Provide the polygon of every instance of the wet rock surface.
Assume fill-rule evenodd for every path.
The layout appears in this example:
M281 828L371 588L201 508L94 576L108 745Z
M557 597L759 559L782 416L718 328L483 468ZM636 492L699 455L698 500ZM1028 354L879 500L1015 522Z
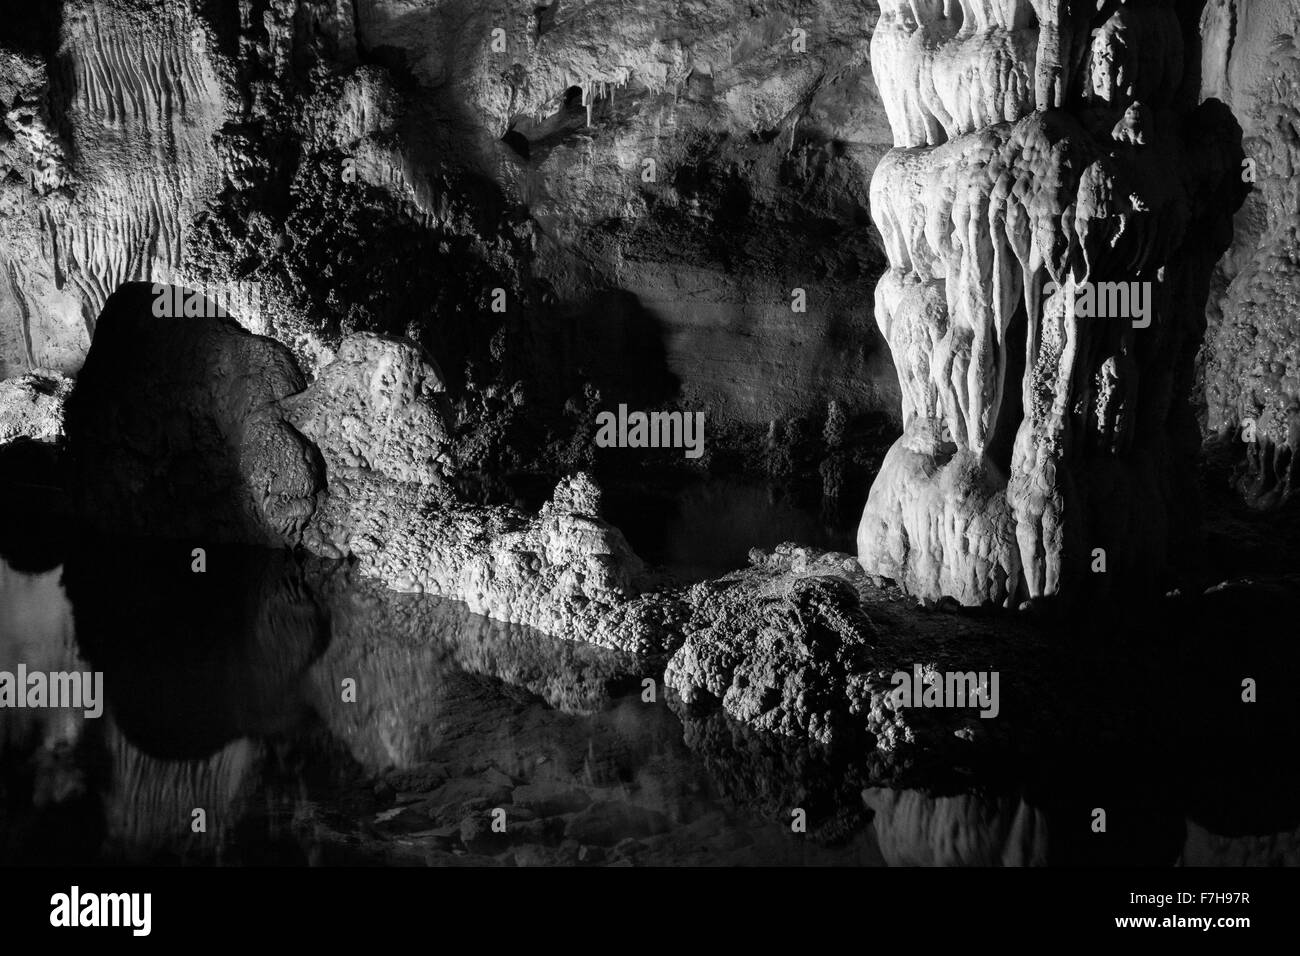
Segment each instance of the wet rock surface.
M354 557L362 571L396 590L437 595L463 600L473 611L501 620L530 626L546 633L646 653L655 651L660 635L634 621L624 605L640 588L644 570L619 531L583 508L583 497L574 498L567 490L575 485L591 485L588 477L578 476L558 487L552 499L534 516L510 508L468 506L439 499L427 486L399 485L367 479L338 480L306 541L309 548L327 557Z

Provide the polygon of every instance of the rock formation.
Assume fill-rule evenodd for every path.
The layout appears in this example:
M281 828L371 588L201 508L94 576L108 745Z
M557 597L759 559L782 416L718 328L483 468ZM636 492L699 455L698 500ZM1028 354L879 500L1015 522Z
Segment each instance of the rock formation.
M45 442L55 441L63 435L64 402L71 390L71 381L57 373L39 370L0 383L0 445L22 438Z
M1253 188L1234 222L1234 242L1216 269L1205 352L1206 431L1227 434L1246 454L1235 484L1246 501L1262 509L1282 504L1295 491L1296 469L1295 451L1300 445L1300 273L1296 267L1300 228L1300 10L1295 4L1213 0L1205 5L1202 21L1203 48L1201 66L1203 94L1226 102L1244 127L1246 167L1242 174Z
M330 493L303 542L323 557L356 559L360 571L398 590L463 600L472 611L506 622L528 625L547 634L643 652L658 651L660 632L637 621L627 603L642 587L643 566L618 530L600 519L593 496L581 492L593 487L589 478L579 475L562 483L536 516L503 506L470 506L446 501L425 484L389 482L371 477L331 477Z
M112 294L98 318L94 342L67 407L66 429L74 461L74 494L82 517L92 529L119 534L193 539L196 547L212 541L284 546L297 543L325 485L320 453L287 420L275 401L304 390L306 384L290 350L272 339L249 334L230 318L157 317L155 293L148 283L128 283Z
M259 283L266 309L237 319L292 346L310 375L348 332L364 330L409 336L437 355L456 384L468 359L490 365L493 336L509 340L508 362L561 404L594 378L610 399L668 398L679 381L688 400L754 426L811 410L835 396L855 407L891 405L897 397L881 344L858 304L860 279L877 275L882 259L867 215L866 176L885 147L886 129L866 58L875 11L830 0L689 7L649 0L630 12L620 0L534 5L466 0L416 6L396 1L268 0L244 6L177 1L57 0L0 36L0 379L40 366L72 375L89 349L95 320L111 292L126 281ZM611 354L646 366L634 376L609 371ZM495 287L509 293L507 313L489 313L487 299ZM809 293L806 313L789 308L795 286Z
M195 547L229 543L306 548L327 559L355 559L360 571L394 589L465 600L471 611L552 634L646 652L658 650L662 632L637 617L653 610L628 602L642 587L644 568L619 531L599 519L600 491L587 475L565 479L537 515L527 515L509 507L464 505L447 486L449 427L441 374L412 342L361 333L348 338L309 388L288 348L272 339L251 334L227 317L159 318L152 313L158 294L147 284L129 283L112 295L98 320L93 345L67 408L67 439L73 462L73 495L80 520L100 533L183 540Z
M344 340L335 357L308 389L279 402L288 420L320 449L331 475L370 473L395 481L437 485L444 475L450 434L449 413L445 401L446 383L440 369L408 342L361 332Z
M1171 2L1110 4L1102 12L1046 1L886 2L871 44L874 71L896 140L872 176L872 209L891 263L876 289L876 318L892 350L903 394L904 434L890 451L874 484L859 527L858 556L867 570L895 579L920 597L1000 604L1111 587L1112 580L1137 588L1165 581L1194 517L1187 477L1197 442L1188 402L1211 268L1230 239L1230 218L1242 193L1240 129L1222 103L1201 103L1185 81L1194 33ZM1147 295L1146 308L1095 309L1094 295L1119 289Z
M95 320L111 294L126 281L168 281L181 268L186 228L217 181L219 166L213 137L223 125L221 83L211 51L210 35L187 4L176 4L162 17L135 3L77 1L48 5L19 17L0 53L0 309L0 374L11 375L35 365L66 373L76 372L87 352Z
M685 628L686 640L670 661L664 680L689 704L705 696L717 699L727 714L762 731L831 744L851 734L855 700L863 693L873 630L854 589L842 578L829 575L802 576L768 572L762 566L749 575L737 575L696 585L685 599L694 613Z
M0 778L31 858L74 807L91 829L72 836L122 859L239 859L244 830L267 819L334 861L561 863L816 859L829 846L909 864L1074 862L1123 853L1160 863L1295 859L1295 779L1265 780L1300 727L1296 696L1275 692L1300 666L1274 625L1293 616L1300 554L1280 520L1237 506L1214 517L1216 588L1195 573L1198 538L1198 441L1229 435L1238 492L1264 510L1294 499L1300 430L1298 13L1291 0L709 0L536 0L49 0L0 25L0 522L0 578L0 659L106 672L108 720L27 711L0 721ZM708 437L702 458L597 445L596 411L619 405L703 412ZM735 473L807 483L822 493L820 517L786 527L766 485L732 483ZM1086 843L1083 806L1120 805L1131 788L1104 851ZM996 674L991 710L966 697L926 702L923 680L961 688ZM1129 588L1157 597L1058 617L1059 605ZM835 500L856 510L873 476L852 555ZM657 468L678 477L707 475L688 506ZM208 839L186 828L200 803L221 815ZM1250 793L1252 805L1221 813L1224 786ZM509 808L508 835L483 822L494 807ZM1233 753L1231 773L1203 760L1207 749ZM793 807L806 812L806 842L789 830Z

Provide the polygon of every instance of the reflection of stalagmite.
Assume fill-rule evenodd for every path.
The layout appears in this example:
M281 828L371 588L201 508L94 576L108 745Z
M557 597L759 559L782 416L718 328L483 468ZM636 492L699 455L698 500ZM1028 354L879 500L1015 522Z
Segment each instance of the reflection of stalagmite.
M31 672L58 673L84 673L89 669L76 650L72 611L62 586L62 566L31 575L15 569L0 556L0 671L15 673L21 664ZM33 803L38 806L59 804L82 795L85 790L84 772L71 757L86 730L85 708L5 708L0 711L0 758L16 758L35 749L33 764L39 768L34 782Z
M89 669L77 654L71 609L61 585L62 567L57 567L38 574L28 574L15 570L4 558L0 558L0 671L14 673L21 664L31 672L56 673L82 673ZM0 711L0 752L29 743L53 746L61 742L73 743L79 738L84 720L84 711L74 709L8 707Z
M261 746L245 738L232 742L209 757L191 760L166 760L152 757L135 747L108 718L106 722L106 743L111 756L111 782L104 796L109 845L120 847L137 859L147 860L153 853L178 854L187 851L202 857L218 856L245 811L247 796L258 780L257 768L262 758ZM194 810L203 809L206 832L194 832Z
M1270 508L1281 505L1300 490L1300 311L1295 307L1300 298L1300 234L1296 216L1300 205L1300 124L1296 120L1300 96L1300 5L1282 0L1208 0L1203 13L1202 94L1223 98L1243 124L1248 162L1242 175L1254 184L1234 223L1233 247L1219 262L1206 341L1204 372L1207 428L1243 440L1245 459L1235 477L1236 488L1253 507Z
M1125 4L1091 24L1060 0L982 0L885 2L872 47L873 66L897 144L879 165L871 183L871 206L891 264L876 289L876 318L892 352L901 387L904 432L883 463L859 527L858 554L866 569L895 579L923 597L953 596L967 603L998 602L1079 591L1081 560L1097 546L1109 550L1111 573L1143 582L1162 575L1175 548L1167 531L1186 505L1173 459L1187 454L1191 420L1185 401L1201 331L1209 269L1226 241L1240 166L1240 130L1218 103L1195 107L1182 96L1183 33L1171 4L1155 0ZM1077 307L1097 290L1096 302L1131 303L1122 315Z
M1188 820L1186 842L1182 855L1182 864L1189 866L1239 867L1244 866L1300 866L1300 829L1267 835L1225 836L1213 833L1193 821Z
M1047 824L1044 815L1018 798L986 798L972 793L948 797L932 797L920 791L873 788L863 791L863 800L874 813L874 824L881 853L891 866L1038 866L1047 863Z

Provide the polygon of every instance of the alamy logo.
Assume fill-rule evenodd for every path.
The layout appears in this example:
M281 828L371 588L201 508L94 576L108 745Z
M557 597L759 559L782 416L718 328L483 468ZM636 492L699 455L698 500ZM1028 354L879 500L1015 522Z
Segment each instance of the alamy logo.
M260 319L262 298L261 284L257 282L234 282L230 283L205 283L192 287L153 283L151 291L154 297L152 314L159 318L233 317L253 321Z
M956 708L979 707L981 718L995 718L1000 711L998 671L942 672L923 669L920 664L915 664L912 672L898 671L890 676L895 689L890 692L890 700L895 710L907 707L938 708Z
M28 672L25 665L20 664L16 673L0 670L0 708L60 708L83 709L85 717L92 719L100 717L103 712L103 672Z
M73 885L68 893L59 893L51 896L50 926L61 928L92 927L130 927L136 937L149 936L151 931L151 893L81 893L78 886Z
M596 437L598 447L643 448L683 448L687 459L696 459L702 456L704 437L704 414L700 412L628 412L626 404L619 404L617 415L610 411L600 412L595 419L599 428Z
M1150 327L1153 297L1151 281L1110 282L1087 282L1076 284L1069 282L1063 287L1049 280L1044 287L1045 296L1050 297L1064 288L1072 291L1073 295L1068 297L1072 315L1081 318L1112 318L1131 319L1133 328L1140 329Z

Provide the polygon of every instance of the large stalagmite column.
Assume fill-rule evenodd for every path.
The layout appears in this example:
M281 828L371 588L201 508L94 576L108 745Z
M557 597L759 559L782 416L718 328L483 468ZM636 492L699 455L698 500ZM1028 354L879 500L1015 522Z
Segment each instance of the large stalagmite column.
M1182 23L1174 0L881 0L882 15L872 42L872 65L896 141L871 180L872 211L891 263L874 294L877 321L891 348L903 396L904 433L888 454L870 493L858 533L858 558L868 571L895 579L920 597L1009 604L1040 596L1153 585L1165 579L1194 526L1193 460L1199 436L1188 405L1210 271L1231 237L1231 215L1242 198L1240 129L1221 103L1195 103L1195 81L1184 83L1184 64L1197 62L1195 23Z

